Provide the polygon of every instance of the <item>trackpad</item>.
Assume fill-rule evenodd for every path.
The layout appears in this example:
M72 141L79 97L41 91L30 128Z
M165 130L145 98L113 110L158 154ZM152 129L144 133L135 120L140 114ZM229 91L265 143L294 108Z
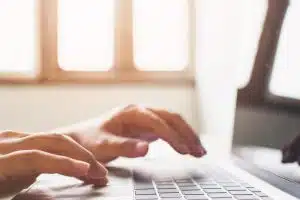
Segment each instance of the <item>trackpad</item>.
M80 200L85 199L90 200L107 199L111 200L116 199L132 199L133 195L132 175L131 171L124 168L111 167L109 170L109 182L107 186L102 188L96 188L91 185L87 185L82 182L73 178L66 177L59 175L44 175L40 176L37 182L28 190L23 192L16 196L13 200L61 200L65 199Z

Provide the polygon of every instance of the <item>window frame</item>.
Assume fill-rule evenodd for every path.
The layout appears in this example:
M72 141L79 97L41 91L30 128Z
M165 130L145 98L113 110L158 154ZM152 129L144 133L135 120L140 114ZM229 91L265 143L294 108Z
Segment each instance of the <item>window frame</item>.
M274 66L273 64L275 59L283 23L286 16L287 10L290 4L290 0L268 0L268 8L267 13L263 27L263 30L261 34L258 48L253 68L248 85L245 87L238 90L237 104L243 107L254 108L259 107L267 110L271 110L282 111L290 113L300 113L300 100L284 97L279 96L272 94L269 90L269 86L271 79L272 73Z
M196 15L195 0L187 0L189 7L189 64L184 70L178 71L143 71L139 70L135 67L133 53L133 16L132 8L133 0L116 0L115 43L114 58L115 64L110 70L93 72L83 71L65 71L59 67L58 60L57 40L58 4L58 0L45 1L43 0L37 0L37 27L39 36L37 39L39 45L37 49L38 56L37 67L37 72L34 76L30 76L20 73L15 73L5 74L0 72L0 83L19 84L47 84L76 83L86 84L109 83L168 83L175 84L179 83L194 84L196 37Z

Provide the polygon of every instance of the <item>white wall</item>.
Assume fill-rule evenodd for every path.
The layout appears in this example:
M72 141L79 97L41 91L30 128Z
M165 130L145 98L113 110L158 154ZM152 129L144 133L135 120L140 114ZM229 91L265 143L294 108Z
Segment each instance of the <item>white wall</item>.
M40 86L0 85L0 130L6 129L18 131L42 131L73 123L82 120L95 117L111 108L121 104L134 103L143 103L158 107L170 109L181 113L193 127L197 128L196 103L193 86L172 86L150 85L64 85Z

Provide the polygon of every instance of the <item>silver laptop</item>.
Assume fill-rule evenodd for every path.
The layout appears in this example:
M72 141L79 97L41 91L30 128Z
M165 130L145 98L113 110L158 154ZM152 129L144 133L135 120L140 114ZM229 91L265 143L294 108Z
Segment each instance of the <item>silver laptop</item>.
M265 49L276 49L278 43L273 39L280 36L276 33L280 31L284 15L279 14L285 12L288 1L270 1L277 2L277 9L269 10L262 35L253 72L249 84L238 92L233 138L228 135L223 136L216 134L203 135L202 139L204 144L209 146L209 154L206 158L197 159L186 156L180 156L173 152L167 145L160 143L153 144L152 151L146 158L132 159L119 159L108 166L109 172L109 182L107 187L101 188L95 188L91 185L87 185L75 179L56 175L44 175L39 177L37 182L19 194L5 198L19 200L29 199L34 200L54 200L58 199L87 200L165 200L250 200L295 200L300 198L300 192L299 184L291 179L274 173L274 168L268 168L266 164L271 164L275 160L274 165L280 165L280 151L253 147L231 148L237 156L232 156L223 140L233 141L233 144L252 144L243 137L245 131L242 127L245 123L242 114L257 112L265 113L275 109L277 114L281 112L289 113L296 111L290 105L291 99L276 98L265 91L266 87L259 88L259 84L267 83L268 75L271 71L269 67L273 61L275 54ZM252 156L260 158L263 162L257 163ZM270 146L266 142L263 146Z

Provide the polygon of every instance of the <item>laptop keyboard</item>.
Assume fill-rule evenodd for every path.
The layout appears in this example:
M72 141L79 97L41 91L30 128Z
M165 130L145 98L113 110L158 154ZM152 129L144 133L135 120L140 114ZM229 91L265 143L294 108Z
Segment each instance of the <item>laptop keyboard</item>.
M197 176L175 177L154 177L150 176L141 178L138 172L134 172L134 192L135 200L209 200L271 200L272 198L262 192L262 191L243 181L218 168L219 169L211 169Z

